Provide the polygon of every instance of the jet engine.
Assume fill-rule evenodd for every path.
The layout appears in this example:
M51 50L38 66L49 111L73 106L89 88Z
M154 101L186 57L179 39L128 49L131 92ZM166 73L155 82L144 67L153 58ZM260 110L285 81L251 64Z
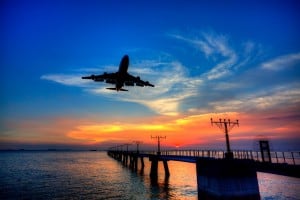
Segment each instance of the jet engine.
M117 83L116 82L116 80L112 79L108 79L107 78L106 83L113 84Z
M124 84L127 86L134 86L134 82L132 81L126 81Z
M93 78L93 80L99 82L103 82L105 80L102 78Z
M140 83L136 83L136 86L144 87L144 84Z

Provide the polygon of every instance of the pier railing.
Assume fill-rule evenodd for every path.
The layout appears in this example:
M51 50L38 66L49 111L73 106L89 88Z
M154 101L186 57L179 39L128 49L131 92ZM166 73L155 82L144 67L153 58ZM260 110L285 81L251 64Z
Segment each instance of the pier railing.
M200 157L221 158L225 158L225 152L227 151L219 150L203 150L199 149L199 150L190 149L182 150L175 149L173 150L164 150L160 152L160 155L169 156L181 156ZM275 151L271 151L270 154L271 162L274 163L285 163L293 165L300 165L300 151L291 151L283 152ZM232 153L233 151L234 158L241 159L250 159L255 161L262 162L263 161L261 152L259 151L245 150L233 150ZM138 153L143 154L150 154L155 155L158 153L155 151L141 151ZM133 151L127 151L130 152L135 152Z

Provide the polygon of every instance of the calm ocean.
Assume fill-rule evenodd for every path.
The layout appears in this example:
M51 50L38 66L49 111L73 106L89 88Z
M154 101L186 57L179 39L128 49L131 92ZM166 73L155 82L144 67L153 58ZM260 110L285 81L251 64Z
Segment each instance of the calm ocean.
M106 152L72 151L4 151L0 153L0 199L106 199L118 199L122 200L131 199L143 200L144 199L166 199L170 200L181 199L197 199L196 169L195 164L179 162L169 162L170 176L169 180L164 180L164 174L162 166L159 166L161 174L157 184L150 183L149 174L149 163L146 159L144 173L140 171L135 173L130 170L111 158L107 156ZM300 199L300 179L264 173L258 173L259 185L260 192L262 199L271 200Z

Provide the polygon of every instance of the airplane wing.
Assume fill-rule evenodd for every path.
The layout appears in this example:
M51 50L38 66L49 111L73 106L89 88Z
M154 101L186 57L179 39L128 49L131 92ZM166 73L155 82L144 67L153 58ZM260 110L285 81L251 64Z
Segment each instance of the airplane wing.
M139 76L135 77L129 74L127 74L125 81L125 85L133 86L135 82L136 87L137 86L143 87L146 86L154 87L155 86L147 81L145 81L141 80Z
M114 73L105 73L101 75L94 75L82 77L82 79L90 79L98 82L102 82L105 81L106 83L115 84L116 84L118 77L118 72ZM147 86L153 87L155 86L147 81L145 81L141 80L139 76L135 77L127 73L123 78L125 86L134 86L134 85L142 87Z
M117 77L117 73L104 73L101 75L96 75L92 74L91 76L86 76L81 78L84 79L89 79L99 82L107 81L105 82L114 84L116 81Z

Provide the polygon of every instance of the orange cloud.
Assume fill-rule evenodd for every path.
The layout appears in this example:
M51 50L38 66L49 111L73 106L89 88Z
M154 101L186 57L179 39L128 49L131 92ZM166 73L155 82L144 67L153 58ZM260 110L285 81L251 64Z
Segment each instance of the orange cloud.
M202 143L208 139L221 136L218 130L211 127L210 120L211 114L204 114L202 115L196 115L176 118L172 117L158 120L154 118L150 119L145 119L143 123L120 123L114 124L100 123L81 126L76 127L67 133L67 136L74 139L92 142L102 142L111 140L126 141L131 141L137 139L145 141L148 143L154 143L155 141L151 140L150 136L167 136L167 140L162 143L174 146L179 145L197 144ZM235 113L231 114L235 116Z
M232 113L218 113L198 114L183 116L159 116L144 118L126 118L126 121L114 121L112 122L108 119L101 119L93 117L83 119L73 118L59 118L35 120L27 120L17 123L12 123L14 126L0 136L0 141L13 142L50 143L84 144L119 143L128 143L137 140L143 141L143 143L156 145L156 141L149 136L167 136L161 142L162 146L183 147L192 146L197 146L201 149L201 145L208 146L212 143L220 143L224 145L217 148L225 148L225 143L224 131L215 125L211 126L210 119L212 116L214 120L229 118L232 120L239 119L240 126L234 128L230 131L229 136L233 146L240 141L251 143L258 137L265 137L270 139L291 138L300 138L298 124L297 120L284 120L285 116L277 115L275 119L267 113L263 114L251 114L231 112Z
M215 120L231 118L231 120L240 119L240 126L232 129L229 134L232 141L249 140L250 143L259 136L264 135L270 138L274 138L295 137L294 131L298 130L295 124L274 124L274 122L270 122L266 117L254 115L248 115L244 113L238 113L232 112L230 113L213 113L196 115L171 117L156 117L144 119L137 122L133 121L134 122L102 123L96 123L76 127L67 133L67 136L73 139L80 140L91 143L117 141L126 143L135 140L140 140L146 143L156 144L155 140L151 139L150 135L157 136L166 136L167 140L162 140L162 145L175 146L186 146L196 144L208 144L212 142L221 141L225 141L224 130L216 126L211 126L210 119L212 116Z

